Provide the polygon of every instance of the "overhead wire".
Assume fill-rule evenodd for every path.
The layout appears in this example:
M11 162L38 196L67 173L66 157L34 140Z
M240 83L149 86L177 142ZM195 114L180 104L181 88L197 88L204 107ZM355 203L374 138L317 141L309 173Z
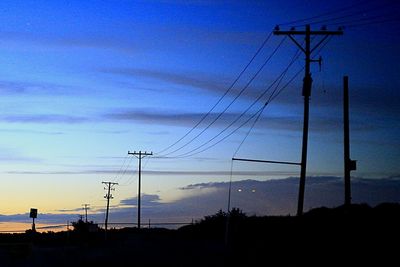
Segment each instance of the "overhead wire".
M177 144L185 138L203 122L220 103L223 100L236 84L256 58L265 46L270 39L273 33L272 31L271 31L259 47L250 60L241 71L239 74L232 83L218 100L207 113L203 115L199 121L187 132L180 138L173 143L167 147L156 153L154 154L160 154L168 150Z
M250 85L260 73L276 53L286 39L287 38L283 38L276 47L273 51L264 62L257 71L251 78L247 83L239 92L231 102L224 108L222 112L218 113L218 115L201 131L195 136L183 145L172 151L161 156L167 156L179 151L191 143L200 136L214 124L217 120L221 118L221 117L243 93Z
M261 112L264 110L265 106L269 104L269 102L265 103L260 109L246 120L236 128L233 130L228 134L221 139L207 147L201 150L186 156L184 157L190 157L198 154L210 149L225 140L233 134L238 130L244 126ZM301 72L304 68L303 66L290 80L286 85L281 88L281 90L286 88ZM275 98L271 98L271 102L273 99Z
M376 20L382 20L382 18L385 18L385 20L389 20L387 17L391 15L395 15L396 17L389 19L395 19L399 20L400 18L396 15L398 14L388 13L387 14L383 14L367 17L360 18L358 19L350 20L327 24L327 26L333 26L337 25L344 26L360 22L362 23L365 22L373 22Z
M371 22L359 23L352 24L346 25L346 28L355 28L365 26L367 26L379 24L391 22L400 22L400 18L393 18L391 19L379 20Z
M329 16L334 14L341 13L344 11L350 10L354 8L355 7L362 5L367 2L369 2L368 0L364 0L357 3L356 3L343 7L329 11L316 15L307 18L299 19L283 23L278 24L278 26L292 25L297 23L304 22L323 17Z
M227 211L229 214L230 210L232 189L233 173L234 162L233 158L235 157L242 146L246 140L261 116L267 104L268 103L266 103L258 114L256 118L253 122L251 126L246 133L246 134L233 154L231 161L230 168L230 174L228 188L228 198ZM281 88L276 94L271 94L271 95L270 99L266 102L271 101L272 101L281 94L286 87L286 86ZM317 53L320 53L323 49L329 42L332 38L334 36L331 36L327 38L327 39L319 48ZM295 75L294 77L297 77L304 69L304 67L302 67ZM292 79L288 82L291 83L293 79Z
M126 166L122 173L121 173L119 177L116 181L116 182L120 183L125 175L133 160L133 157L126 156L129 158L129 161L128 161Z
M384 8L387 8L398 3L392 2L394 3L389 4L385 3L381 5L372 7L347 14L346 14L331 18L328 18L311 22L306 24L296 25L293 27L298 27L307 25L308 24L314 25L317 24L321 24L327 22L332 22L343 19L347 18L356 17L362 14L363 18L367 18L366 15L367 12L371 12L375 13L380 10ZM333 24L327 24L327 26L331 25ZM339 25L340 23L341 22L337 23ZM385 15L380 15L383 16Z
M250 105L238 116L232 122L216 135L215 136L199 146L183 154L176 156L176 157L180 158L184 156L188 155L210 143L212 141L218 137L231 127L242 118L245 114L269 92L269 90L275 86L275 89L272 94L274 94L291 66L292 66L299 56L300 55L299 50L296 50L296 53L289 64L271 84L253 101L251 105Z
M233 154L232 158L235 157L243 144L248 137L250 133L259 119L260 115L261 117L262 111L257 117L255 121L254 121L252 125L247 132L245 136L241 142L238 147ZM271 94L270 99L266 102L268 102L272 101L282 93L285 87L283 87L275 94ZM320 46L317 53L319 54L323 49L330 41L333 37L334 36L329 36L325 42ZM296 77L304 68L305 67L302 67L295 76ZM233 161L232 159L232 163L233 165ZM265 104L264 108L266 106Z
M115 181L120 173L121 173L122 169L125 165L126 161L128 157L128 156L127 154L124 158L124 160L121 166L120 166L119 170L115 175L114 179Z

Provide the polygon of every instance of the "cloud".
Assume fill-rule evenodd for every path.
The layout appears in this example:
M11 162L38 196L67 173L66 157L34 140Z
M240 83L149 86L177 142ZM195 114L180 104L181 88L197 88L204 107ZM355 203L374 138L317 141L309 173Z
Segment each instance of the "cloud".
M264 181L250 180L232 181L231 207L237 207L250 214L267 215L278 215L295 214L297 207L297 199L299 179L295 176L290 178ZM180 189L184 192L184 196L180 199L167 203L159 203L160 197L156 195L147 196L148 206L144 213L145 217L162 219L182 217L184 215L188 218L192 217L197 218L214 213L220 209L226 209L228 197L228 189L229 183L225 182L214 182L210 183L205 183L189 185ZM367 203L373 206L383 202L400 202L400 179L386 178L372 179L352 178L352 199L354 203ZM334 207L343 204L343 179L339 177L329 176L325 177L308 177L306 184L305 205L305 210L321 206ZM137 200L132 198L125 200L130 204L135 205ZM124 203L125 199L120 202ZM118 216L117 213L113 216Z
M145 69L133 68L116 68L112 69L104 69L100 72L111 74L121 75L131 77L143 77L151 79L165 82L171 84L187 86L194 88L198 88L205 89L209 91L216 91L218 92L226 89L225 85L213 79L197 78L200 77L204 77L204 75L190 75L177 73L158 70Z
M35 130L17 129L8 129L0 128L0 132L7 133L13 133L30 134L36 134L53 135L60 135L64 134L64 132L56 131L43 131Z
M38 216L37 223L54 224L66 224L67 221L72 222L70 221L75 221L79 218L77 213L73 214L69 214L47 213L39 213ZM32 221L29 217L29 212L24 214L2 215L0 215L0 222L26 222L28 223Z
M114 112L103 114L103 119L114 121L130 121L143 123L147 124L192 127L206 115L206 113L176 112L170 111L157 111L129 110ZM255 126L256 129L265 129L278 130L295 131L300 132L302 128L302 116L286 115L274 115L268 114L268 108ZM319 132L336 131L340 130L343 122L341 117L335 117L325 114L318 116L314 116L309 130ZM248 114L241 116L241 113L231 112L226 112L212 125L221 128L227 126L237 120L222 136L231 132L250 118L254 112L249 112ZM381 128L383 126L366 123L364 119L353 118L352 121L352 131L367 131ZM199 128L203 128L219 116L219 113L210 113ZM248 125L254 120L252 119L246 124Z
M0 162L5 162L24 163L28 162L33 163L37 163L42 161L42 159L28 156L22 155L18 151L10 150L6 149L8 148L1 148L0 157Z
M177 87L187 89L194 89L199 90L219 96L225 94L230 87L235 77L215 76L211 74L199 72L177 72L155 69L133 68L105 68L98 71L107 74L118 75L136 79L139 78L144 78L152 80L160 81L167 84L173 88ZM243 91L241 100L254 100L258 98L272 81L261 81L256 78L247 89ZM243 76L229 91L227 95L228 98L233 98L244 88L244 84L248 82L249 77ZM158 89L157 91L161 92L165 90Z
M67 171L7 171L2 173L12 174L33 175L37 174L46 175L50 175L59 174L66 175L89 174L116 174L120 172L119 168L114 170L111 169L101 169L97 170L89 170ZM170 176L186 176L190 175L203 176L226 176L230 175L230 171L173 171L143 170L142 173L147 175ZM233 174L236 175L255 176L268 175L291 175L291 172L275 171L234 171Z
M105 119L120 121L134 121L149 124L158 124L178 126L184 126L191 127L202 118L207 113L190 113L182 112L160 111L127 110L125 111L104 114ZM284 116L279 117L268 117L257 125L259 127L280 128L291 129L301 127L301 121L298 117ZM220 117L213 125L221 127L229 125L233 121L241 115L241 113L227 112ZM210 113L204 123L205 124L213 121L220 113ZM252 114L248 115L245 115L240 118L232 129L249 119Z
M396 118L396 114L400 114L400 108L396 100L398 99L398 93L396 85L367 85L358 84L354 85L351 85L349 90L350 106L352 117L357 114L368 115L372 118L374 118L378 115L383 115ZM343 104L343 89L340 87L338 88L328 84L325 89L321 89L318 85L314 85L312 93L311 102L311 106L318 108L341 108ZM298 105L303 102L299 94L293 93L293 90L286 90L292 93L286 92L277 98L275 102L284 105ZM374 122L379 124L379 121Z
M75 212L81 212L83 210L82 206L81 208L67 209L60 209L56 211L58 212L66 213Z
M190 222L191 218L198 219L216 212L221 209L226 210L227 206L229 182L214 182L210 183L193 184L181 188L183 195L180 199L169 202L161 202L161 196L154 194L142 194L142 214L143 222L149 219L153 222ZM297 199L299 179L295 176L290 178L263 181L257 180L232 181L231 207L238 207L248 214L267 215L280 215L295 214L297 207ZM400 202L400 177L393 178L378 178L374 179L352 178L352 203L366 203L373 206L383 202ZM306 182L305 201L305 210L322 206L333 207L343 204L343 179L339 177L328 176L324 177L308 177ZM136 220L136 198L127 198L122 200L110 209L110 222L132 222ZM66 212L71 211L77 213L57 214L51 213L38 215L38 221L46 223L66 223L66 221L76 221L79 213L83 214L83 209L62 210ZM29 222L29 214L16 214L14 215L0 215L0 222ZM104 219L104 209L93 210L89 213L89 219L101 223Z
M79 90L75 90L75 88L68 86L62 85L43 82L37 83L38 82L16 81L8 81L2 80L0 83L0 94L8 94L12 95L13 94L17 95L18 94L30 94L30 95L34 94L57 95L63 95L72 91L79 92Z
M110 49L124 52L129 53L136 52L137 48L134 42L124 39L116 39L115 37L111 38L104 36L97 35L73 36L47 35L39 34L35 34L27 32L2 32L0 40L8 42L13 42L23 44L25 45L26 43L39 46L38 47L46 46L49 47L64 48L85 48L106 49Z
M231 206L238 207L251 214L295 214L297 202L298 186L298 178L287 178L287 179L260 181L250 180L234 182L232 184ZM352 198L354 203L367 203L371 205L376 205L382 202L400 202L400 179L362 179L358 178L352 180ZM331 207L343 204L343 182L342 178L336 177L309 177L306 183L305 206L306 211L307 209L323 206ZM202 198L208 198L223 205L224 201L219 195L225 192L226 195L228 183L210 183L206 184L189 185L185 190L201 190L215 188L214 192L206 196L196 197L200 204ZM185 202L190 202L190 199L185 199Z
M146 207L154 207L158 206L163 205L160 201L161 201L160 196L155 194L143 194L141 197L141 206ZM120 207L128 206L132 206L136 207L137 205L138 198L137 197L133 197L133 198L124 199L120 201L119 206Z
M1 115L0 117L0 121L2 122L13 123L42 123L40 124L47 123L57 123L72 124L81 123L89 121L89 118L85 117L65 115L53 114L33 114L31 115L25 114L21 115Z

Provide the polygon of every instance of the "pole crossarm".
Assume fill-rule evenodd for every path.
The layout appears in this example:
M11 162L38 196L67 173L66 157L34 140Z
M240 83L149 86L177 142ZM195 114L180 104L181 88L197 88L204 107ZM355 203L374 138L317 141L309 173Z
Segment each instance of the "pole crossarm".
M343 31L341 30L333 31L321 30L319 31L310 31L310 35L343 35ZM300 31L292 30L288 31L274 30L273 34L274 33L276 35L306 35L307 31Z
M296 165L300 166L302 164L300 163L295 162L279 161L261 160L254 159L236 158L232 158L233 161L238 161L255 162L265 163L278 164L292 165Z
M151 152L146 152L148 151L143 152L141 151L135 152L137 151L132 152L128 151L128 155L132 155L142 159L147 156L151 156L154 154Z

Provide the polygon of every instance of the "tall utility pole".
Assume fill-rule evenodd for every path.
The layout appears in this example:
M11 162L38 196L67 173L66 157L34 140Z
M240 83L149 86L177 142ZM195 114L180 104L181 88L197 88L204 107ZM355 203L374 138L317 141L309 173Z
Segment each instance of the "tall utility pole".
M87 212L90 205L91 204L82 204L83 207L85 211L85 221L87 224L88 220L88 213Z
M348 93L349 89L348 84L348 76L343 76L343 112L344 134L344 175L345 197L345 206L348 207L351 205L351 190L350 173L352 170L356 170L356 161L350 159L350 148L349 113L349 97Z
M137 225L138 229L140 229L141 221L141 162L144 157L153 155L153 153L151 152L149 153L145 151L145 152L140 151L136 152L137 151L131 152L128 151L128 155L132 155L138 158L139 163L138 172L138 185L137 208L138 212L137 219Z
M114 185L118 185L118 183L112 182L101 182L107 186L107 187L103 189L107 190L107 192L105 196L103 197L107 199L106 217L105 220L105 233L107 233L108 221L109 209L109 205L110 199L114 198L110 192L110 191L115 190L113 187Z
M311 93L312 84L312 80L310 68L310 62L317 62L321 63L321 59L317 60L311 59L311 55L329 36L334 35L343 35L343 30L333 31L322 30L316 31L311 31L310 25L306 25L305 31L297 31L293 29L289 31L280 31L278 27L274 30L274 35L287 35L300 49L305 55L305 75L303 81L303 87L302 94L304 97L304 108L303 131L302 145L301 166L300 180L298 200L298 204L297 215L299 216L303 214L304 197L307 161L308 134L309 122L309 101ZM311 36L323 36L321 40L315 45L311 48ZM293 37L298 35L305 36L305 48Z

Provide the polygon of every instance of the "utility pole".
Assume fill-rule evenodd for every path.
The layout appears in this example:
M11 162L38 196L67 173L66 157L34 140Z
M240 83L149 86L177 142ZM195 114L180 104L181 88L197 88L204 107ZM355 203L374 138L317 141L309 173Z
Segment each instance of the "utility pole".
M88 213L87 212L90 205L91 204L82 204L83 207L85 211L85 222L88 223Z
M111 193L109 192L116 190L112 187L115 185L118 185L118 183L112 182L101 182L107 186L107 187L103 189L107 190L107 192L105 196L103 197L107 199L106 217L105 220L105 234L107 234L108 221L109 209L109 205L110 199L113 199L113 197Z
M317 31L311 31L310 25L306 25L305 31L297 31L294 29L287 31L280 31L279 27L277 26L274 31L274 35L285 35L289 37L299 48L305 55L305 75L303 81L303 87L302 94L304 97L304 108L303 131L302 146L301 165L300 180L298 200L298 204L297 215L299 216L303 214L304 197L306 173L307 161L308 134L309 124L309 101L311 93L312 84L312 80L310 68L310 62L319 62L321 65L321 57L319 60L315 60L311 59L311 55L329 36L334 35L340 35L344 34L342 30L334 31L328 31L324 29ZM311 48L311 36L323 36L321 40L315 45ZM296 36L300 35L305 37L305 48L292 36Z
M348 207L351 205L351 188L350 173L352 170L356 170L356 161L350 159L350 148L349 113L349 93L348 80L348 76L343 76L343 112L344 134L344 176L345 198L345 206Z
M140 229L141 223L141 162L144 157L153 155L153 153L151 152L149 153L145 151L145 152L140 151L136 152L137 151L131 152L128 151L128 155L132 155L138 158L139 163L138 178L138 185L137 208L138 212L137 219L137 225L138 229Z

